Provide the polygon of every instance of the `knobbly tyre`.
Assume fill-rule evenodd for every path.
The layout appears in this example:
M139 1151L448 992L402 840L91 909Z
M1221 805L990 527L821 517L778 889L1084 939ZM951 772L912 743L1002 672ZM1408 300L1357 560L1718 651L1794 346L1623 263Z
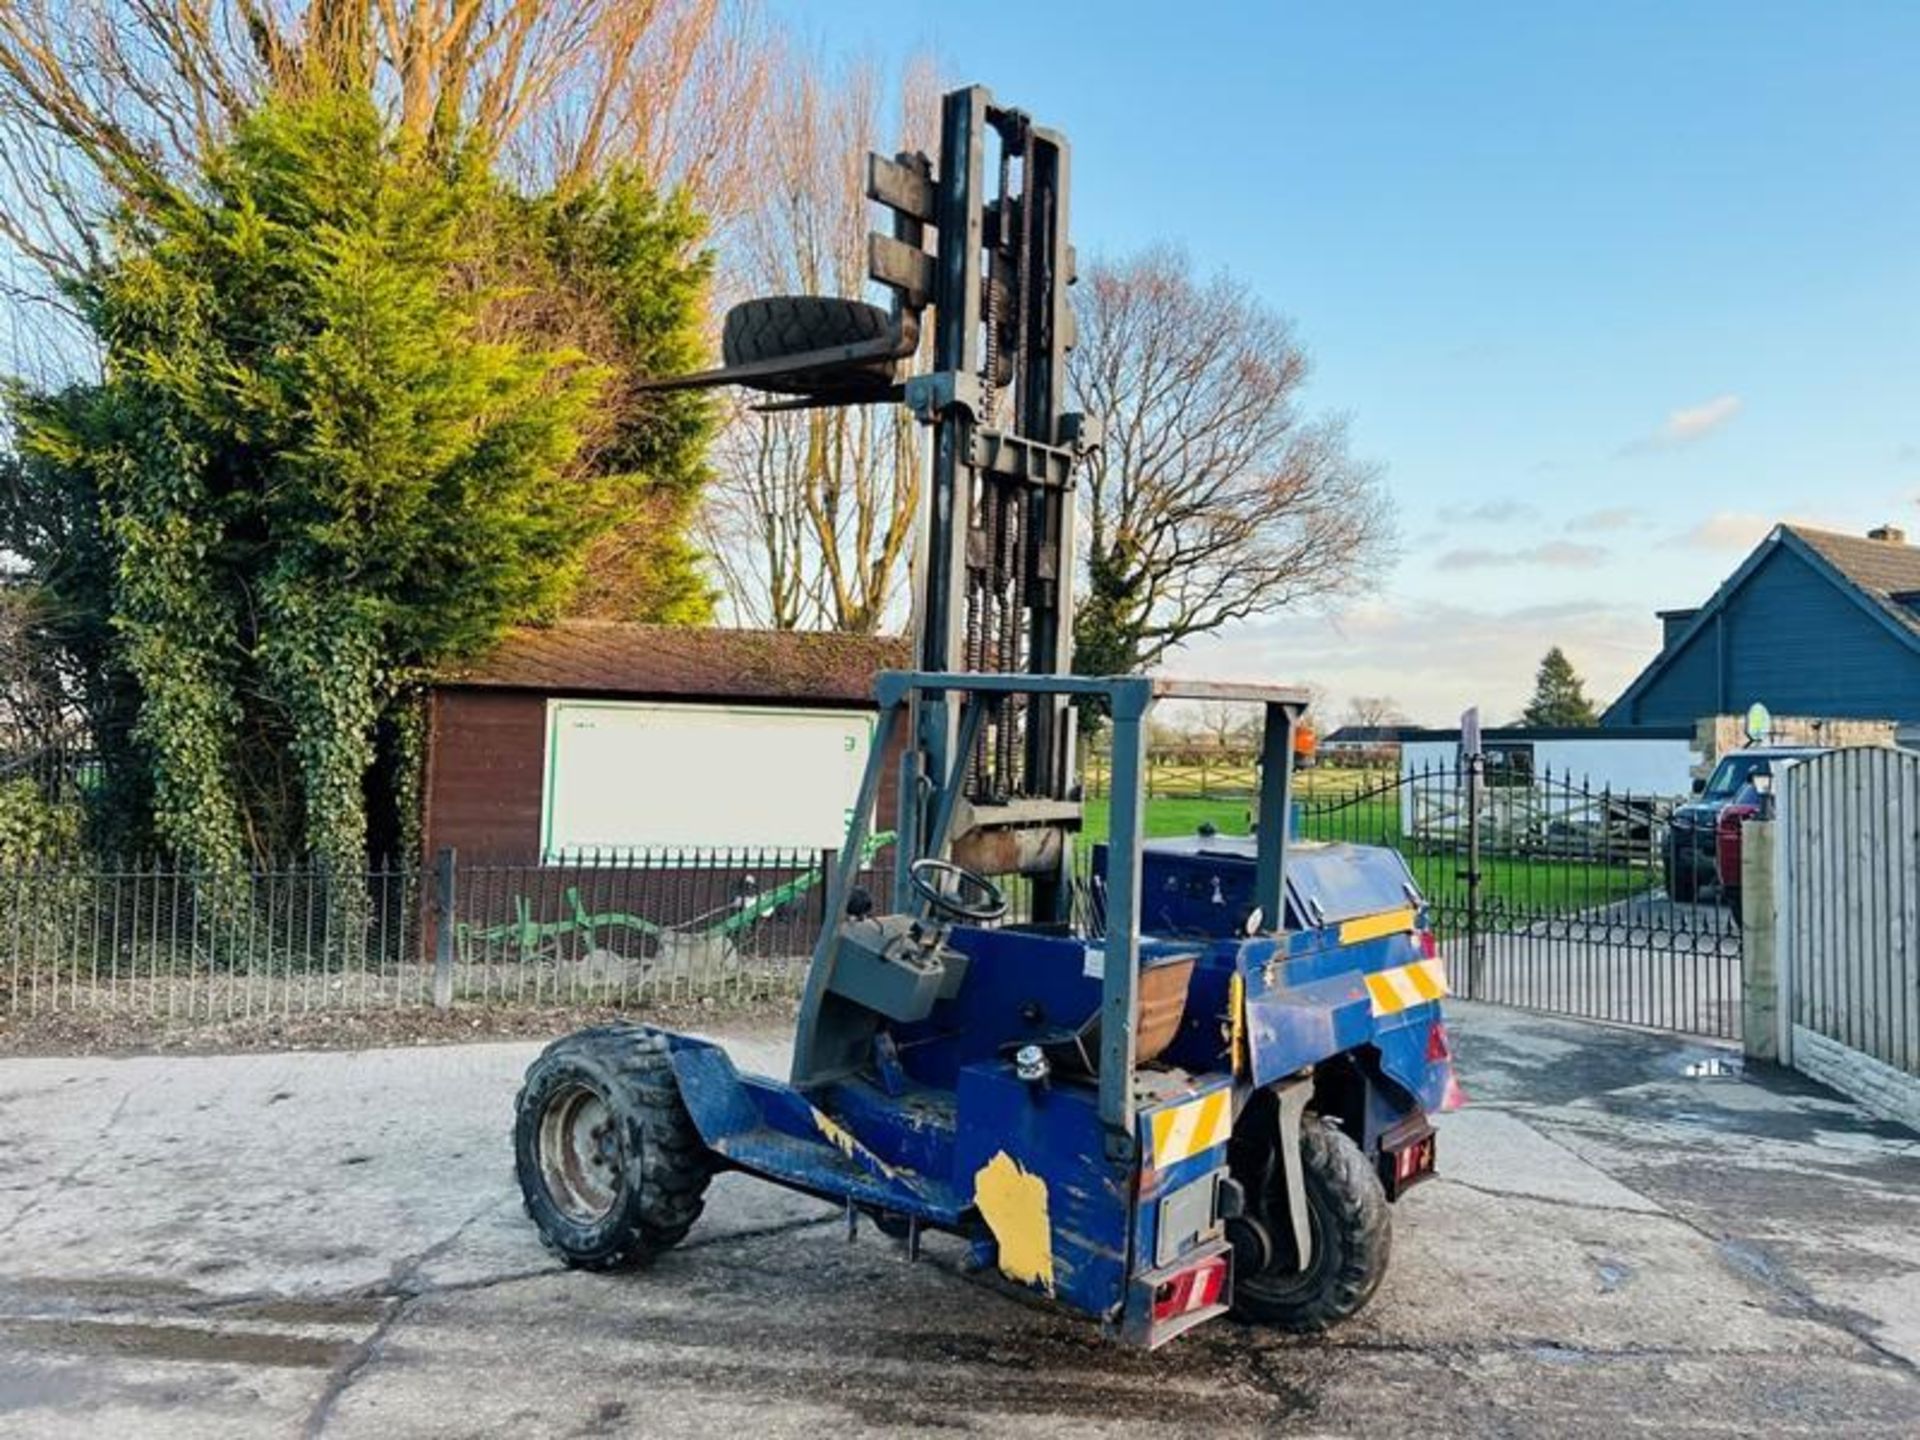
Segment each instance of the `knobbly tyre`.
M1455 1094L1440 1001L1445 983L1422 896L1391 850L1289 844L1293 740L1307 696L1283 687L1070 674L1074 466L1100 439L1096 421L1064 409L1064 360L1072 342L1065 141L973 87L944 98L940 156L871 157L867 191L894 214L891 234L873 236L870 272L895 294L891 309L799 296L749 302L728 317L723 369L656 382L660 387L747 384L783 397L779 407L903 402L933 431L914 669L880 675L875 738L805 981L788 1080L742 1074L713 1042L642 1026L606 1026L557 1041L532 1065L517 1104L515 1159L528 1210L546 1243L572 1264L601 1270L641 1265L688 1233L715 1172L738 1169L871 1217L916 1257L927 1229L966 1239L978 1264L1100 1322L1123 1341L1152 1347L1221 1314L1311 1331L1353 1315L1375 1292L1389 1263L1391 1202L1435 1167L1432 1115ZM1257 705L1264 720L1255 836L1142 843L1145 742L1151 710L1167 698ZM1093 708L1111 728L1111 825L1084 884L1077 876L1076 716ZM853 883L888 777L893 780L896 841L885 909ZM999 876L1023 876L1031 912L1011 924ZM932 309L932 368L900 381Z

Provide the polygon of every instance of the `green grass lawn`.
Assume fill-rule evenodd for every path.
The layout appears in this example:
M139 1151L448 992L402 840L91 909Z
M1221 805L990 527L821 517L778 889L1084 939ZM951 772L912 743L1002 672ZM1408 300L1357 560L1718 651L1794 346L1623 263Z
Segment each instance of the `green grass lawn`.
M1542 916L1576 913L1645 892L1659 883L1657 870L1645 865L1486 855L1481 859L1481 907ZM1370 795L1334 809L1333 795L1324 791L1317 799L1309 794L1301 811L1305 838L1382 845L1400 849L1425 897L1432 903L1451 908L1464 906L1467 897L1465 845L1432 847L1403 844L1398 793ZM1211 823L1221 835L1249 835L1250 799L1155 798L1146 803L1144 830L1148 839L1194 835L1203 823ZM1102 797L1086 801L1079 850L1084 858L1109 831L1109 801Z

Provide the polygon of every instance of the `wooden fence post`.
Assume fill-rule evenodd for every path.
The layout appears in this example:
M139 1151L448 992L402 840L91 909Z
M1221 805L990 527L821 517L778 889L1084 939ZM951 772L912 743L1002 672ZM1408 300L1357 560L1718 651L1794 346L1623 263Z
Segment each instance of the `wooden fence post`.
M445 1010L452 1006L456 949L456 849L445 846L437 852L435 871L435 901L436 949L433 988L434 1008Z
M1779 919L1775 888L1776 822L1748 820L1741 826L1742 992L1741 1032L1743 1053L1752 1059L1777 1063L1780 1059L1779 1030L1780 995L1779 952Z

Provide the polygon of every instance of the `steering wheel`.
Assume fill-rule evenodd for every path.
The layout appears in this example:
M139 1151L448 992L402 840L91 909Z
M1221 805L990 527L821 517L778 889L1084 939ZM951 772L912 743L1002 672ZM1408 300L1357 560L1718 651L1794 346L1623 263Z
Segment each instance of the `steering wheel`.
M985 877L949 861L932 857L926 857L915 861L909 868L909 879L914 891L932 907L956 919L984 923L999 920L1007 913L1008 903L1001 889ZM977 891L981 898L971 903L938 884L945 879L959 889Z

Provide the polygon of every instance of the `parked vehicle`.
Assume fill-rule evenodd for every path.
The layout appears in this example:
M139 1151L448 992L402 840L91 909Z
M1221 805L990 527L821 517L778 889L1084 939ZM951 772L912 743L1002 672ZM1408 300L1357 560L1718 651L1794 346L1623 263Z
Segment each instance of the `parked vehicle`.
M1747 820L1770 819L1772 815L1772 776L1756 774L1741 787L1732 801L1721 809L1716 825L1716 868L1721 903L1730 910L1737 924L1742 916L1742 826Z
M1695 781L1695 799L1675 809L1669 821L1663 860L1666 889L1671 900L1694 902L1702 889L1721 885L1718 857L1718 825L1721 814L1755 777L1774 777L1792 763L1826 753L1830 747L1753 746L1725 754L1706 781Z

